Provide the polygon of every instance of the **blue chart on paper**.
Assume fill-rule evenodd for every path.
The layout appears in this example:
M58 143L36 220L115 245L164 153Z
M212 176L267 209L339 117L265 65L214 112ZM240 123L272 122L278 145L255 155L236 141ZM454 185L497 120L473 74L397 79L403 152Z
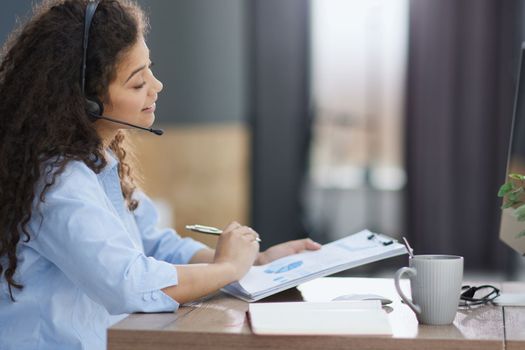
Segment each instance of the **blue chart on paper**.
M303 265L303 261L295 261L290 263L283 266L284 265L278 264L274 265L270 265L264 272L269 274L274 273L276 274L281 273L287 272L291 270L295 269Z

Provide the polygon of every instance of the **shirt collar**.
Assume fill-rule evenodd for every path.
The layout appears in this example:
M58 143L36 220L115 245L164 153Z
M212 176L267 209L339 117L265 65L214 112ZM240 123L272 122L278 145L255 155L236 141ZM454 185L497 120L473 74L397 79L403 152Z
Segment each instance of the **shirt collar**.
M111 149L106 149L105 156L106 161L106 165L99 174L99 176L105 177L106 175L110 173L118 166L119 162L116 156Z

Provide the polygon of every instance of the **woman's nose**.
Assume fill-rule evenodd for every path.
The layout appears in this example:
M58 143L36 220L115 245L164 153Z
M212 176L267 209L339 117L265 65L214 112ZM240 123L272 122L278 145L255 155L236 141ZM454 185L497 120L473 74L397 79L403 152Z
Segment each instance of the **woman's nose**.
M154 80L154 84L156 91L156 93L158 93L163 90L163 85L161 81L159 80L154 76L153 78Z

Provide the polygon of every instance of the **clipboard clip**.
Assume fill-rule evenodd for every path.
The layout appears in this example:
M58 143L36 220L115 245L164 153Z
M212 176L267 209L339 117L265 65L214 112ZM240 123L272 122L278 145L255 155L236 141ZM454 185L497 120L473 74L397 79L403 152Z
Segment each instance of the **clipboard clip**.
M373 233L367 236L368 241L369 240L373 240L378 242L384 246L386 246L390 245L394 243L394 241L390 239L386 240L380 237L379 235Z

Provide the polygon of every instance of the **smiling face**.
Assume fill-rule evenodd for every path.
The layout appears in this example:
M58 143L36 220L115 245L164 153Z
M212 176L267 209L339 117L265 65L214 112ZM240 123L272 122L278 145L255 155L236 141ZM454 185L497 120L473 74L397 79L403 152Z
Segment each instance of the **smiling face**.
M104 103L104 115L117 120L122 121L143 127L149 127L153 124L155 117L154 113L155 111L157 97L163 86L161 82L155 78L151 70L151 63L149 55L149 50L143 38L141 36L135 45L131 47L119 61L117 68L116 77L110 84L108 90L109 100ZM127 128L126 126L104 120L97 120L95 128L106 144L112 140L118 130L122 128Z

